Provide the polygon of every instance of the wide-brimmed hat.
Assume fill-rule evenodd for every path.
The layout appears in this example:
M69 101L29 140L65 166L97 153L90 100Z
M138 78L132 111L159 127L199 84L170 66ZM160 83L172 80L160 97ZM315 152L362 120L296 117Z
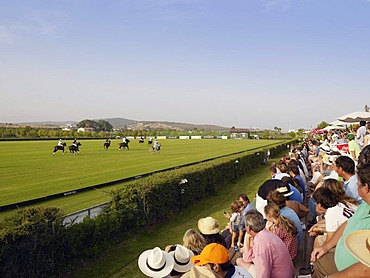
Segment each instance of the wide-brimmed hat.
M192 251L185 247L181 245L176 245L176 246L175 250L169 253L170 254L174 257L174 265L173 269L178 272L183 273L188 272L193 266L191 259L194 255Z
M201 233L205 235L209 235L219 233L220 227L219 222L215 219L211 217L205 217L207 218L202 218L198 220L198 227Z
M138 265L141 271L146 275L150 277L158 278L160 277L164 277L170 274L174 266L174 257L170 254L163 251L158 247L153 248L155 249L145 250L139 257L138 261Z
M211 243L204 248L200 255L194 256L192 259L193 263L197 265L204 265L210 263L219 264L223 264L229 261L229 253L227 249L222 245L217 243Z
M367 266L370 267L370 230L361 230L353 232L352 232L345 237L344 242L345 245L349 252L361 262Z
M323 162L324 163L328 165L333 165L333 161L335 157L336 156L331 156L327 154L325 154L322 160Z
M277 188L285 186L285 183L283 182L279 179L270 179L266 181L259 187L258 192L258 196L259 196L265 200L266 200L269 193Z
M284 184L283 186L276 189L277 191L281 193L286 197L290 196L295 193L290 189L290 185L288 184Z

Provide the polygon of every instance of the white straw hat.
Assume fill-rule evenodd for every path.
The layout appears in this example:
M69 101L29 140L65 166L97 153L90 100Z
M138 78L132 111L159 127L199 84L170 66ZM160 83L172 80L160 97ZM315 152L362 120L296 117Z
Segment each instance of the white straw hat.
M207 218L203 218L199 219L198 223L198 227L201 233L205 235L209 235L218 233L219 231L219 224L217 220L211 217L205 217Z
M192 251L185 247L181 245L176 245L176 249L168 254L171 254L174 258L174 265L173 269L178 272L183 273L188 272L193 266L191 259L194 255Z
M174 266L174 259L172 255L163 251L159 247L155 247L154 249L144 251L139 257L138 261L138 265L141 271L147 276L157 278L164 277L170 274Z

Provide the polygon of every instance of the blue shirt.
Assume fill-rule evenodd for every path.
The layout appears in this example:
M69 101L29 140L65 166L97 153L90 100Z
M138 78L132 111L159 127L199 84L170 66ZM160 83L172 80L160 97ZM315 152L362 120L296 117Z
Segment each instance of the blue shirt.
M357 178L357 174L355 174L348 180L344 182L344 186L345 192L348 196L356 200L361 204L362 202L362 198L359 196L358 191Z
M302 204L303 204L302 196L301 195L298 189L293 186L289 184L291 192L292 190L293 192L293 193L290 197L289 195L289 200L293 200L297 201Z
M297 240L298 238L298 246L299 246L302 240L302 225L300 220L296 213L292 209L285 206L284 208L280 209L280 214L293 221L297 227L298 231Z

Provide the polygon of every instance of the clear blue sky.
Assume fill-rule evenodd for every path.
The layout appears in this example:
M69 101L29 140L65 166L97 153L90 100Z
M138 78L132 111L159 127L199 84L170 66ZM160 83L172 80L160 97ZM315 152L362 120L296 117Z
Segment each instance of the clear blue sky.
M286 130L313 127L324 120L329 122L342 115L364 109L365 104L370 105L370 0L92 0L61 0L57 1L33 0L1 0L0 11L0 122L56 121L122 117L137 120L151 120L172 121L200 124L213 124L225 126L272 128L277 126Z

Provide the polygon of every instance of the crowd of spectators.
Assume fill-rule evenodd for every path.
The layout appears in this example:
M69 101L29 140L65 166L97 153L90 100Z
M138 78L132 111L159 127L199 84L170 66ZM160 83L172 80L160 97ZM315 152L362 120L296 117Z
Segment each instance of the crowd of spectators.
M370 128L361 121L357 132L348 133L338 130L329 132L320 138L307 138L299 144L290 147L289 155L284 157L277 163L272 163L270 168L271 178L265 181L257 190L255 207L253 207L247 195L242 192L230 206L229 212L223 211L229 222L222 231L217 219L211 217L199 218L197 229L190 229L185 232L182 243L168 246L162 250L158 247L143 252L138 259L139 268L147 277L264 277L289 278L297 276L294 265L298 250L302 244L307 244L303 239L303 233L315 238L310 258L313 265L312 277L370 277ZM307 217L307 226L301 221Z

